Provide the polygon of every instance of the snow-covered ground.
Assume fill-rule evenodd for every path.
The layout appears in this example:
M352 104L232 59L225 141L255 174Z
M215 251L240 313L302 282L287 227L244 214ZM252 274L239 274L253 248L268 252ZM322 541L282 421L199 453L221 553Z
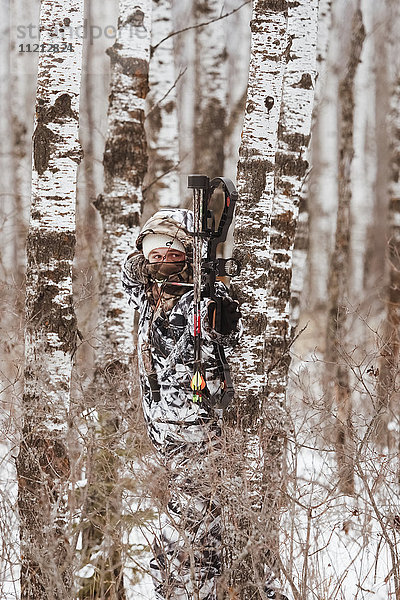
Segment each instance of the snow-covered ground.
M6 423L2 420L1 427L2 435L3 439L0 443L0 533L1 545L0 568L0 596L2 600L14 600L19 597L19 555L18 522L16 515L17 503L17 491L15 461L13 457L16 454L10 450L11 444L6 441L4 434Z
M293 362L288 396L289 418L291 423L288 446L288 499L282 519L281 558L288 571L288 575L300 593L300 599L314 600L388 600L395 597L394 571L398 569L398 541L400 536L399 477L399 458L397 452L372 445L371 410L369 406L373 385L364 376L362 392L357 375L353 377L354 391L354 446L355 496L344 495L339 490L336 459L334 449L334 409L326 411L321 385L324 367L321 357L311 352L304 361L297 357ZM363 362L357 362L359 370L365 372ZM372 355L365 355L364 363L369 361Z
M368 423L357 429L355 471L356 492L353 498L339 492L334 447L329 441L330 423L323 418L320 384L322 362L314 354L305 361L294 360L288 401L289 435L288 445L287 499L281 520L281 557L286 577L282 577L288 597L296 598L290 583L296 588L300 600L386 600L395 599L393 568L398 560L398 539L400 534L399 479L399 458L396 452L391 453L385 448L377 450L368 439ZM2 542L0 565L0 596L2 600L19 600L19 565L16 474L15 469L15 449L10 440L5 439L0 445L0 529ZM153 588L147 567L150 559L151 528L141 531L135 526L125 540L130 563L126 565L125 580L129 600L154 600ZM151 514L149 501L135 496L136 492L127 492L125 499L126 513L131 515L133 523L136 510ZM3 421L2 428L5 432L7 423Z

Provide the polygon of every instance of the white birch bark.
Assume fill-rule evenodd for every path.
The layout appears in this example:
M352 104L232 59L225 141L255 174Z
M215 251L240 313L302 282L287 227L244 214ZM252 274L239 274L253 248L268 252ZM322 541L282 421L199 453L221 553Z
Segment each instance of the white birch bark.
M250 34L251 2L222 21L227 55L226 61L227 85L227 120L225 134L224 163L224 172L227 176L232 178L237 169L244 114L248 77L250 54ZM233 11L239 4L234 0L226 0L224 4L226 13Z
M147 154L144 128L145 100L148 90L151 24L151 0L120 0L120 9L118 35L115 43L107 52L111 59L111 78L108 117L108 129L104 155L105 182L104 193L97 198L95 205L101 215L103 227L102 264L100 287L98 339L93 388L87 399L95 404L98 436L101 443L94 453L89 469L87 496L85 512L90 522L83 527L83 561L90 576L82 579L81 594L90 591L93 598L125 598L121 555L122 550L121 487L119 479L121 466L117 450L121 440L120 423L127 411L132 381L131 365L133 352L133 312L127 304L121 283L121 267L138 233L142 202L142 184L147 165Z
M148 143L149 164L147 180L149 187L146 191L146 205L150 202L156 211L158 206L163 207L178 207L180 203L180 197L178 167L179 159L178 126L176 99L176 79L173 49L173 38L166 39L159 47L157 43L172 33L172 11L171 0L153 0L152 33L152 45L155 49L150 61L149 80L149 86L150 90L146 100L146 135Z
M309 265L308 286L308 307L310 311L320 310L325 306L328 295L327 284L329 276L329 259L332 249L334 237L333 229L336 218L336 214L338 191L337 172L338 166L338 120L337 107L338 85L337 65L340 59L339 36L338 31L342 24L333 21L330 13L326 15L332 23L332 27L322 26L321 33L325 31L328 37L326 41L328 45L325 69L318 76L316 86L316 117L312 142L312 161L313 169L310 177L309 194L310 212L308 261Z
M291 326L292 334L294 334L299 320L301 307L301 297L307 275L307 262L309 246L309 217L310 203L309 180L303 183L300 193L299 211L295 242L293 250L293 262L291 288ZM311 129L313 129L315 125L321 95L323 87L326 81L326 62L331 21L332 5L332 0L320 0L318 10L317 60L317 75L314 84L315 91L314 96L313 115ZM312 150L311 146L306 153L312 163Z
M367 0L363 0L361 4L366 35L354 84L354 99L356 108L354 114L354 155L351 168L351 186L352 190L351 215L351 274L349 278L349 293L352 304L358 306L363 295L365 276L365 255L367 247L367 236L372 218L374 203L377 158L376 154L375 107L375 77L374 72L375 46L372 32L374 28L373 15L373 5Z
M277 321L280 317L270 302L271 289L267 289L268 278L271 274L270 230L274 206L274 173L284 72L286 63L287 31L287 1L268 3L256 0L253 6L250 68L245 115L239 158L237 179L239 198L235 229L236 257L241 261L243 269L233 288L241 304L245 327L239 350L235 352L231 361L238 401L232 409L244 439L243 456L239 457L236 469L242 469L242 483L231 495L230 501L239 512L237 518L231 516L230 522L225 523L225 534L229 542L228 567L232 570L231 585L240 589L240 598L254 598L255 589L265 577L266 561L273 564L277 549L277 518L276 492L281 471L281 451L284 437L282 407L268 401L269 383L268 372L271 366L272 347L277 340L268 337L272 332L267 323L271 317ZM262 517L255 515L250 534L246 510L261 511ZM250 507L244 497L245 489L249 489ZM254 527L255 522L260 523L261 531ZM278 454L278 462L272 459Z
M70 469L67 442L72 360L76 344L76 322L72 299L72 264L75 242L75 210L77 165L82 157L78 136L79 97L82 59L82 39L71 35L71 29L83 26L83 0L42 0L40 19L40 43L46 45L39 54L35 128L33 139L32 204L27 246L28 259L27 270L25 354L25 385L23 399L23 424L20 451L17 463L19 486L18 502L21 525L21 598L31 600L71 598L71 553L68 541L67 489ZM73 44L64 52L51 52L50 44ZM54 35L57 26L59 35Z
M147 0L136 2L132 0L120 0L120 24L117 41L108 51L111 61L112 74L110 87L111 91L108 115L108 130L104 155L105 181L104 193L97 199L95 204L101 215L103 223L103 240L101 298L100 335L106 342L98 351L99 364L105 365L106 360L119 361L127 365L133 350L132 333L132 312L127 305L120 284L121 263L132 247L132 242L138 234L142 200L142 182L147 166L146 145L143 128L146 95L148 91L148 71L150 48L151 16L151 3Z
M195 80L194 125L194 172L206 174L210 177L222 175L224 166L224 137L226 122L226 102L227 88L225 58L225 44L223 27L220 20L203 27L197 28L195 32ZM193 9L195 23L200 23L220 16L223 3L219 0L194 0Z
M303 251L297 255L298 260L296 267L300 272L293 271L296 278L292 283L293 248L297 226L299 208L308 167L308 147L310 138L316 76L316 63L318 16L318 2L311 0L304 0L289 6L288 21L288 31L291 44L288 53L288 64L285 72L280 124L275 189L274 218L277 224L277 238L276 251L272 251L272 266L275 271L277 279L283 282L288 281L288 285L283 284L279 294L279 305L280 318L288 323L290 318L292 329L297 325L306 254L306 244L299 244ZM287 345L292 334L290 330L283 333L285 329L281 327L284 345ZM280 367L283 389L286 389L287 371ZM284 296L288 302L284 309L281 304ZM272 334L276 336L276 328ZM278 380L274 375L273 380Z
M390 89L390 109L387 121L387 129L390 142L390 175L388 189L389 209L387 226L388 230L388 240L387 255L389 284L386 299L386 316L381 353L377 391L378 398L376 419L377 423L377 439L380 444L392 448L398 448L399 440L398 420L399 416L396 388L396 377L398 377L400 346L400 187L400 141L398 133L400 129L400 61L399 57L400 41L399 29L400 23L400 9L397 2L393 0L389 0L387 7L387 21L389 25L387 35L388 66Z

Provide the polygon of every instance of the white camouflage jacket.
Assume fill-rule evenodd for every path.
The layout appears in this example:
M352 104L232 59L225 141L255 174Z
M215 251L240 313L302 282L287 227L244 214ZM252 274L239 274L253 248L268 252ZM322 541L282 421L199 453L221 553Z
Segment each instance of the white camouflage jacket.
M122 281L131 306L139 312L138 335L138 355L143 407L150 437L157 449L164 453L178 452L182 445L206 441L221 414L221 410L213 408L221 389L221 382L218 372L218 362L215 343L223 345L226 355L237 344L240 333L239 329L227 335L222 335L211 328L207 315L208 299L202 300L202 351L205 374L211 402L193 403L190 384L193 373L193 290L189 287L172 301L173 306L168 310L155 310L149 289L154 283L146 273L146 261L141 251L141 241L148 231L176 235L185 245L187 256L191 257L192 212L181 209L161 210L147 222L137 240L138 251L132 253L126 258L123 269ZM229 298L226 286L218 281L216 294Z

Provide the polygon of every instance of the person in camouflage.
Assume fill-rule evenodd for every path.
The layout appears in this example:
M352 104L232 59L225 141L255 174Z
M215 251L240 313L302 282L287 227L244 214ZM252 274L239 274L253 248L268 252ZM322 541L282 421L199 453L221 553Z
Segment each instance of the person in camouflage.
M219 332L212 328L214 305L210 300L202 300L202 351L208 400L195 404L190 386L193 370L194 351L193 342L193 296L192 249L193 215L191 211L180 209L166 209L158 212L146 223L136 241L137 250L129 255L124 264L122 281L131 306L139 312L138 335L138 355L143 411L150 438L169 475L169 496L165 512L160 516L161 526L153 545L154 557L150 564L157 600L216 600L218 576L221 572L220 510L217 490L220 426L222 411L215 406L213 401L218 395L221 385L216 345L223 345L227 354L238 342L240 334L240 313L237 302L231 299L223 282L217 282L217 292L222 298L222 312Z
M194 403L190 384L193 373L194 348L193 325L193 277L192 264L193 212L182 209L165 209L158 212L146 222L136 241L136 251L128 255L123 266L122 282L131 306L139 312L138 333L138 359L144 416L151 441L168 474L169 485L166 504L160 518L160 526L153 543L153 558L150 565L157 600L216 600L218 579L221 572L221 514L218 489L221 453L220 432L223 411L218 406L218 398L221 386L217 347L223 346L227 357L239 340L241 331L239 304L229 296L226 285L217 281L217 293L222 299L219 331L213 329L215 304L207 299L202 300L201 312L202 332L202 354L207 390L203 403ZM279 585L272 571L267 569L264 589L265 597L277 600L289 600L278 589Z

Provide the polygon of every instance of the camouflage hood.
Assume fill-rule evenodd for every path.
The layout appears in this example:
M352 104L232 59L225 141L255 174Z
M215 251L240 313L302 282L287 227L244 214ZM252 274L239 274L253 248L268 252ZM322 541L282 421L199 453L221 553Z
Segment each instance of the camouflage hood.
M190 260L192 253L192 242L193 222L193 215L192 211L184 209L163 209L154 214L144 225L136 241L136 246L139 251L142 251L142 246L143 240L146 235L151 233L168 235L182 243L185 248L188 259Z

